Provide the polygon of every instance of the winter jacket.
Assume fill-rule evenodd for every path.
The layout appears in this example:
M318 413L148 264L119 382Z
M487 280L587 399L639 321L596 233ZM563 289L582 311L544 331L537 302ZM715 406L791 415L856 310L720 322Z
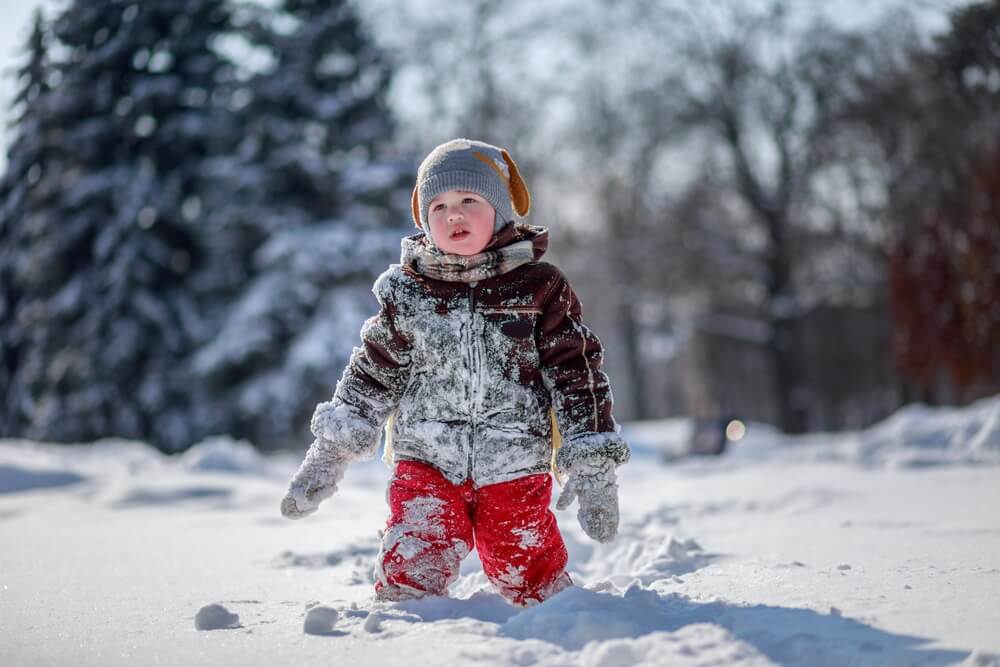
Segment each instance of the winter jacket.
M581 305L564 275L553 265L538 261L547 248L547 231L523 224L502 229L486 251L529 239L533 256L513 268L502 261L480 281L437 280L420 271L420 258L429 241L421 234L404 239L401 264L393 265L378 278L373 289L381 310L362 327L363 346L355 349L331 402L318 405L312 424L314 434L348 462L375 454L381 428L393 412L392 441L396 458L429 462L457 485L470 478L478 487L549 470L552 464L552 407L563 439L555 464L567 470L578 457L601 456L622 464L628 457L628 447L619 435L612 414L612 394L602 366L602 347L596 336L581 323Z

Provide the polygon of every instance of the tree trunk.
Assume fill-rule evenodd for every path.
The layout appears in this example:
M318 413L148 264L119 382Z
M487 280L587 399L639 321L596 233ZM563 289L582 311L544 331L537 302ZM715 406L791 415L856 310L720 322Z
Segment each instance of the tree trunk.
M636 320L633 306L627 297L621 296L619 301L618 308L619 329L621 333L625 362L631 388L631 410L632 418L641 419L648 418L652 416L648 403L644 369L642 361L642 355L639 326Z
M780 316L772 319L771 324L772 335L767 347L770 356L774 383L774 391L778 407L779 427L787 433L801 433L807 431L807 407L803 399L799 368L799 358L792 319Z
M771 332L768 349L771 359L775 396L778 405L779 427L787 433L801 433L807 430L807 406L799 366L805 360L801 359L796 339L795 321L798 316L798 306L792 294L790 260L786 239L786 232L789 226L787 218L778 214L770 214L766 219L770 242L770 250L767 257L770 278L767 285L767 299L766 306Z

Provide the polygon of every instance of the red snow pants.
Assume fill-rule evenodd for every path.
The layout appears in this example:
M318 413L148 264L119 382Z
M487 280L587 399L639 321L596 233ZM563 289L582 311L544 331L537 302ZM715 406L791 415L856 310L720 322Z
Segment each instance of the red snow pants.
M448 586L458 578L461 561L473 548L477 549L486 576L504 597L520 607L538 602L572 584L565 570L568 554L554 516L549 509L553 480L548 473L531 475L505 482L475 487L469 479L459 485L450 482L436 468L420 462L403 460L397 462L387 495L390 513L376 567L376 591L379 599L398 600L431 595L446 595Z

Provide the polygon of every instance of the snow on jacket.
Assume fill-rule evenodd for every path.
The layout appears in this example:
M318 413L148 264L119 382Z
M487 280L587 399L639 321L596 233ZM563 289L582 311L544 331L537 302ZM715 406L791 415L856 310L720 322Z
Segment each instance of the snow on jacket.
M392 442L396 458L428 462L456 484L471 478L477 487L550 470L552 459L552 427L549 414L553 407L563 440L555 465L567 471L579 457L600 456L621 464L630 455L612 416L612 396L607 376L601 371L603 351L598 338L581 323L581 305L564 275L551 264L537 261L547 249L547 230L519 223L503 229L484 252L529 240L533 256L512 268L509 262L497 262L494 270L478 281L438 280L421 273L421 258L427 258L428 242L422 233L403 240L401 264L393 265L378 278L373 289L381 310L362 327L363 346L355 349L331 402L318 405L312 424L313 433L341 460L352 461L370 457L377 450L381 428L393 412Z

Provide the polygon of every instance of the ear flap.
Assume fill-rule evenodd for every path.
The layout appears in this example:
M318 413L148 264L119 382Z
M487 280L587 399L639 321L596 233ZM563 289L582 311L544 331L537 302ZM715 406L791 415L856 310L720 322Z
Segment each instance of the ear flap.
M501 149L502 156L508 166L509 174L509 187L512 203L515 211L519 216L523 217L527 215L530 209L531 201L529 192L525 183L519 172L517 165L506 150Z
M415 186L413 190L411 203L412 211L412 215L415 226L421 229L420 220L419 199L417 186Z

